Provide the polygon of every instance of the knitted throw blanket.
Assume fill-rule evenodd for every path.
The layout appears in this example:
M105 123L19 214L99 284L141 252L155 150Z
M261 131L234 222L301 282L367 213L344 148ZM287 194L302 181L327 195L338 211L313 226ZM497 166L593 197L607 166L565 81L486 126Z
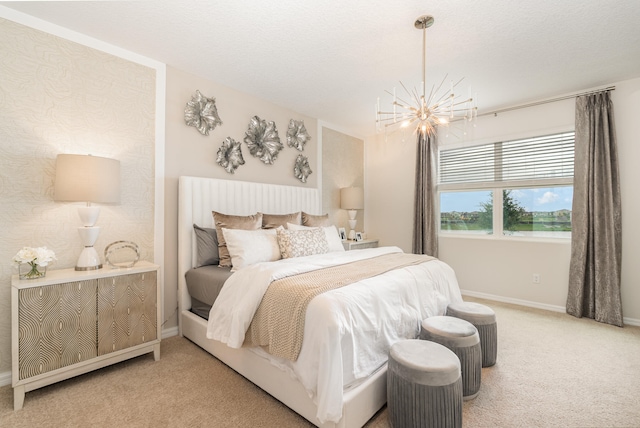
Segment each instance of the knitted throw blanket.
M272 355L296 361L300 352L303 338L306 309L310 301L316 296L327 291L335 289L403 267L420 264L435 259L431 256L399 253L393 253L287 277L272 282L263 297L246 334L245 345L262 346Z

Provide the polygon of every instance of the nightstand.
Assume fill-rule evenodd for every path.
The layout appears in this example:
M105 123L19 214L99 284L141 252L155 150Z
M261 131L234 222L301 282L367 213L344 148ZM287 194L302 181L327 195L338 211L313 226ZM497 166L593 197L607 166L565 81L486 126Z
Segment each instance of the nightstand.
M130 268L115 269L107 268L89 271L76 271L72 269L52 270L42 279L20 280L16 274L12 278L12 383L14 391L14 411L22 408L26 392L137 356L152 352L156 361L160 358L161 323L160 314L161 297L157 285L158 265L142 261Z
M359 241L347 240L341 241L346 251L353 250L369 248L374 248L378 247L379 240L375 239L367 239Z

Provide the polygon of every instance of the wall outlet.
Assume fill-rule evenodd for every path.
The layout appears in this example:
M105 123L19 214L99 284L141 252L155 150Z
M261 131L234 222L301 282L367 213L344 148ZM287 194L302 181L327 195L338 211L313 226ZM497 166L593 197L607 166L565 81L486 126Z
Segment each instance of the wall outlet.
M539 284L540 282L540 274L535 273L532 277L532 282L535 284Z

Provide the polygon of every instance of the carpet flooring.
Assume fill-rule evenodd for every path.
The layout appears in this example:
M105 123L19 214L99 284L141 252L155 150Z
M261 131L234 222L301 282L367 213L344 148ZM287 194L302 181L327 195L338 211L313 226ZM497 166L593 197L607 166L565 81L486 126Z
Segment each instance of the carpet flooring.
M498 322L498 354L496 366L482 369L482 384L478 398L464 403L463 427L640 427L640 327L619 328L562 314L496 302L468 299L488 304L496 311ZM155 362L150 354L27 393L23 410L13 412L13 394L10 386L0 387L0 427L308 427L312 425L188 340L180 337L172 337L161 341L161 361ZM387 412L384 407L366 424L368 428L388 427Z

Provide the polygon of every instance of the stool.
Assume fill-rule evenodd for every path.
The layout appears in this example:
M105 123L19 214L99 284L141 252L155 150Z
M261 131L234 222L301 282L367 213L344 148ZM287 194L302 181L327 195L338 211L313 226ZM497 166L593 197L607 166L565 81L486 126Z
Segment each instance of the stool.
M452 351L437 343L415 339L407 339L395 343L390 348L387 373L387 396L388 418L391 426L397 428L428 427L438 428L443 427L462 427L462 380L459 359Z
M472 324L464 320L458 318L447 316L433 316L422 321L422 326L420 334L420 339L432 341L444 345L456 354L460 360L463 389L463 400L469 400L475 398L479 391L481 384L482 355L479 337L477 330Z
M497 357L497 325L495 313L490 307L478 303L470 302L464 302L460 303L451 303L447 308L446 315L466 320L471 323L477 328L480 339L482 355L482 367L489 367L495 365Z

